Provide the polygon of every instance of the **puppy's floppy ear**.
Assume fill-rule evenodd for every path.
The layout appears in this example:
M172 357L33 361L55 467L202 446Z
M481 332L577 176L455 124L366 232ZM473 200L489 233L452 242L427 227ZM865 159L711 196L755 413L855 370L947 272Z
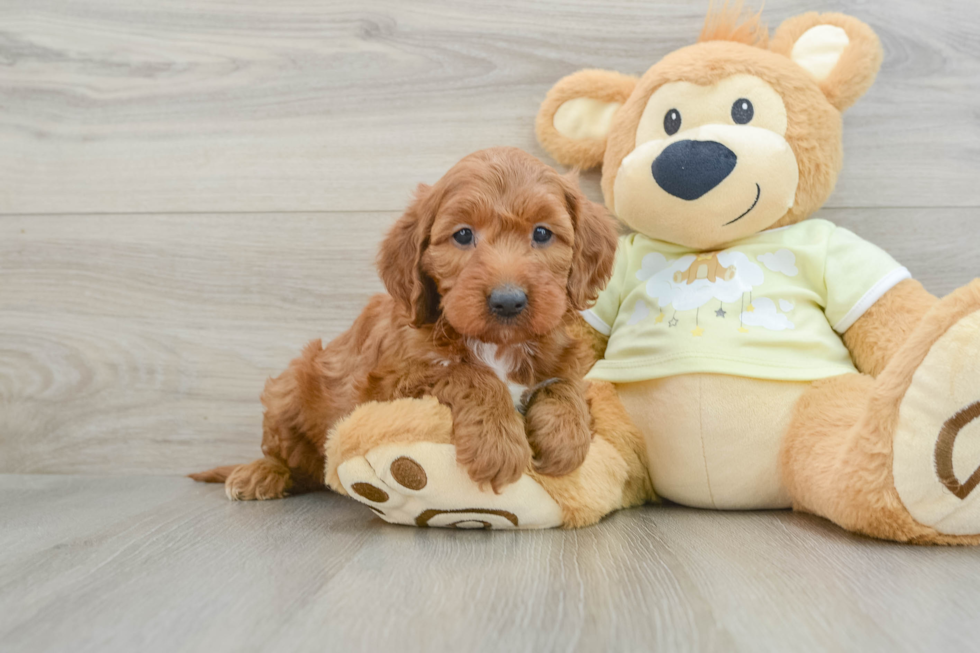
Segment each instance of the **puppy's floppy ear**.
M589 200L580 189L575 173L560 178L569 212L573 221L574 231L573 259L568 281L568 295L571 306L576 310L585 310L594 302L612 274L618 239L616 222L603 206Z
M440 297L435 283L422 269L422 256L429 243L430 233L438 206L438 199L430 186L419 184L415 199L405 212L391 228L381 246L377 261L380 276L389 294L405 307L413 325L417 327L434 322L438 319Z
M812 12L785 20L777 30L769 46L772 51L785 55L801 66L818 84L830 103L840 111L847 109L870 88L880 67L883 56L880 40L868 25L852 17L837 13L820 14Z
M536 130L538 141L559 163L585 169L596 167L602 162L611 125L615 113L630 96L637 83L637 78L610 71L589 69L576 72L558 81L548 93L539 110L536 122Z

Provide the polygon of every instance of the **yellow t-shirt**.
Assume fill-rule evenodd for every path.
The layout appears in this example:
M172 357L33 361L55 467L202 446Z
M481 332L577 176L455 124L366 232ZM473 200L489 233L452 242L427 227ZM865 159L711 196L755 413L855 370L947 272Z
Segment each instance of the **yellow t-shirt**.
M719 252L701 252L634 234L621 238L612 279L593 307L582 314L597 331L610 336L604 359L595 365L587 377L623 383L690 373L710 373L788 381L812 380L857 371L840 336L869 308L895 285L911 275L882 249L825 220L813 219L787 227L765 231L732 243Z

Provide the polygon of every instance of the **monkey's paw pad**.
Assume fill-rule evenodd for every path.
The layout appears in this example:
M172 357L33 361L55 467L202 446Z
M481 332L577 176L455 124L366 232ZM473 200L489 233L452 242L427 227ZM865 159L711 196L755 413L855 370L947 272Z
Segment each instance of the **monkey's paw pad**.
M561 508L539 484L526 475L496 494L490 490L482 491L456 462L454 445L426 442L381 445L369 450L364 456L356 456L339 465L337 473L343 487L351 497L365 504L387 522L422 527L439 527L469 529L527 529L556 527L562 524Z
M963 535L980 534L980 440L980 311L973 313L952 327L933 344L926 357L915 373L912 382L901 403L893 451L893 470L896 489L909 512L916 520L946 534Z

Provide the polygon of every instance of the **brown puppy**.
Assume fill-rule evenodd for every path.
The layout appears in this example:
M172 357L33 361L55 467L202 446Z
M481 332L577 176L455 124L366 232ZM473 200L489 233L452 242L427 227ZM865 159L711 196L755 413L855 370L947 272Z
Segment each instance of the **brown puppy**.
M247 465L222 467L191 476L199 481L224 482L230 499L270 499L323 486L325 440L331 427L360 403L432 394L452 409L457 458L475 482L498 489L522 476L534 451L536 468L543 474L561 475L576 469L584 460L592 438L583 378L593 360L587 344L572 338L565 328L597 295L610 276L616 245L615 223L605 210L585 197L574 182L516 148L492 148L466 156L433 186L420 185L414 202L389 232L378 257L379 273L390 294L374 296L350 329L323 348L319 340L311 342L280 376L268 381L261 399L264 406L263 458Z

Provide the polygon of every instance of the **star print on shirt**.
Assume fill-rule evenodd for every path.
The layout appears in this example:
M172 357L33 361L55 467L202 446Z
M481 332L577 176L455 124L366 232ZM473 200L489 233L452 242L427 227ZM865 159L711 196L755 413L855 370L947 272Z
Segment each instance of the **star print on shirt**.
M726 317L726 311L722 308L720 308L715 311L716 316L722 318Z
M675 325L676 327L679 322L676 317L672 317L668 322L669 327L674 327Z

